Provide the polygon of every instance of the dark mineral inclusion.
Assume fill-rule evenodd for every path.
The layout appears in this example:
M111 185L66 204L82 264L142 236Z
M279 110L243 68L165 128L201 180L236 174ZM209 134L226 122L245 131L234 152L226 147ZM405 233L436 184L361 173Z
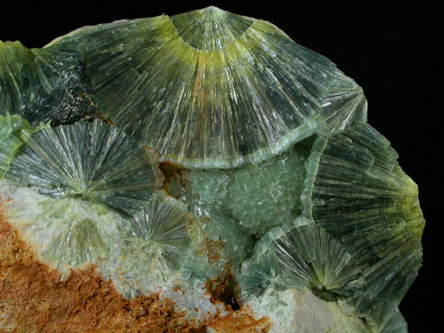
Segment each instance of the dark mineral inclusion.
M58 39L41 49L28 49L19 42L0 42L0 196L11 198L4 205L9 220L47 262L63 271L91 262L126 297L160 290L183 310L199 308L201 312L189 311L189 317L213 313L218 306L210 303L204 289L208 282L230 278L229 295L218 295L235 309L248 303L253 313L271 317L273 332L305 330L317 332L407 332L407 326L397 307L416 276L422 259L421 238L424 222L417 198L417 186L399 167L396 153L385 138L366 122L367 104L362 89L328 59L293 42L283 31L268 23L211 7L183 14L121 21L82 28ZM173 293L173 287L182 289L182 293Z

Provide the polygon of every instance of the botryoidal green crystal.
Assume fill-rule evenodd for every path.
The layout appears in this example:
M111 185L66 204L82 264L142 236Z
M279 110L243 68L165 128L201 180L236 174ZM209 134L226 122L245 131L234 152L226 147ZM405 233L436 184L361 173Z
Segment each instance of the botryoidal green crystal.
M0 194L5 216L44 261L63 272L93 263L103 277L112 281L119 292L126 297L157 292L173 299L178 310L199 322L214 316L226 300L248 306L255 315L270 317L272 332L308 331L319 332L407 332L407 326L397 307L418 273L422 258L421 236L424 225L416 185L399 167L396 153L385 138L367 123L367 103L361 88L324 57L295 43L273 24L210 7L179 15L120 21L79 29L39 49L28 49L18 42L0 42ZM203 289L209 281L231 281L232 294L213 305Z

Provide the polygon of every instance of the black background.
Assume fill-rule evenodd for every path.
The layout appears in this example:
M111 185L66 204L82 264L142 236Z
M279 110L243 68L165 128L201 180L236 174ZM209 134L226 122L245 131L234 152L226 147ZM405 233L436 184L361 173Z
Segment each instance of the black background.
M355 2L354 6L335 2L330 5L288 4L284 5L276 1L268 1L264 4L247 5L212 2L186 2L181 5L173 5L168 0L160 3L121 1L115 4L104 2L100 5L93 2L64 1L55 6L38 4L28 5L2 4L0 24L0 40L19 40L27 47L42 47L53 39L82 26L110 22L115 20L155 16L163 14L171 15L212 5L240 14L270 21L279 27L297 42L330 58L344 73L353 78L362 86L369 102L369 123L389 139L400 156L399 161L403 169L419 185L421 206L427 222L423 237L424 255L423 265L417 279L401 303L400 308L408 323L410 332L439 332L438 317L442 310L432 302L439 300L442 280L438 273L443 242L437 238L442 236L438 230L438 211L442 205L437 198L442 199L442 166L436 155L442 152L442 120L443 72L442 52L443 12L441 6L428 3L406 3L378 5Z

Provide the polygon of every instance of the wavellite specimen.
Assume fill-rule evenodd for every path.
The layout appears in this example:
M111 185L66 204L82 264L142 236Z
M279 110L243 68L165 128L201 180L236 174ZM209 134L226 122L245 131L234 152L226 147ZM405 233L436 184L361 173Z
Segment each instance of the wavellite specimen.
M142 325L154 331L174 326L176 331L363 332L407 332L407 325L397 307L418 273L422 258L421 238L424 222L417 197L417 185L401 170L391 144L367 122L367 103L361 88L326 58L297 44L273 24L210 7L178 15L119 21L81 28L39 49L28 49L19 42L0 42L0 189L2 221L17 231L17 240L47 272L59 272L56 280L41 287L44 294L80 274L96 274L94 279L87 279L77 292L90 288L89 281L105 281L121 304L145 298L145 311L123 304L128 316L120 317L119 306L107 310L110 316L99 316L82 329L116 329L125 322L125 329L137 331ZM47 303L49 319L40 323L42 329L75 327L74 313L96 316L98 306L64 312L40 299L21 285L15 297L30 297L26 304L6 293L8 274L27 271L9 256L0 267L0 328L28 328L37 325L29 319L43 314L32 302ZM169 303L168 309L162 312L152 310Z

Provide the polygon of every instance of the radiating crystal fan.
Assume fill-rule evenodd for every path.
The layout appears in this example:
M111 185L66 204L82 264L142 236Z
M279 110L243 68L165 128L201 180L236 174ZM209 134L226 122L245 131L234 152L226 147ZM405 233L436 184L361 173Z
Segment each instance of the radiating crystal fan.
M210 7L178 15L119 21L81 28L39 49L29 49L18 42L0 42L0 178L1 218L13 228L33 253L34 261L47 265L45 269L61 272L62 281L92 265L102 279L112 284L119 296L145 306L138 316L145 316L148 329L156 332L159 313L167 314L172 328L179 323L200 332L229 331L235 326L270 332L407 332L407 325L397 307L414 280L422 263L421 239L424 222L418 200L417 186L400 168L395 151L381 134L367 123L367 103L362 89L325 57L299 45L273 24ZM13 297L29 297L26 303L2 303L6 293L1 281L20 269L10 270L0 264L0 329L48 330L48 320L25 325L20 313L29 313L29 304L40 304L35 292L25 289ZM97 317L96 325L113 332L117 326L112 315ZM142 303L143 296L172 301L173 309L166 311L154 303ZM99 311L85 304L85 310L63 314L68 321L82 311ZM96 280L79 284L79 295ZM40 288L58 288L55 280ZM137 331L135 321L125 327L130 331ZM24 310L10 304L27 304Z

